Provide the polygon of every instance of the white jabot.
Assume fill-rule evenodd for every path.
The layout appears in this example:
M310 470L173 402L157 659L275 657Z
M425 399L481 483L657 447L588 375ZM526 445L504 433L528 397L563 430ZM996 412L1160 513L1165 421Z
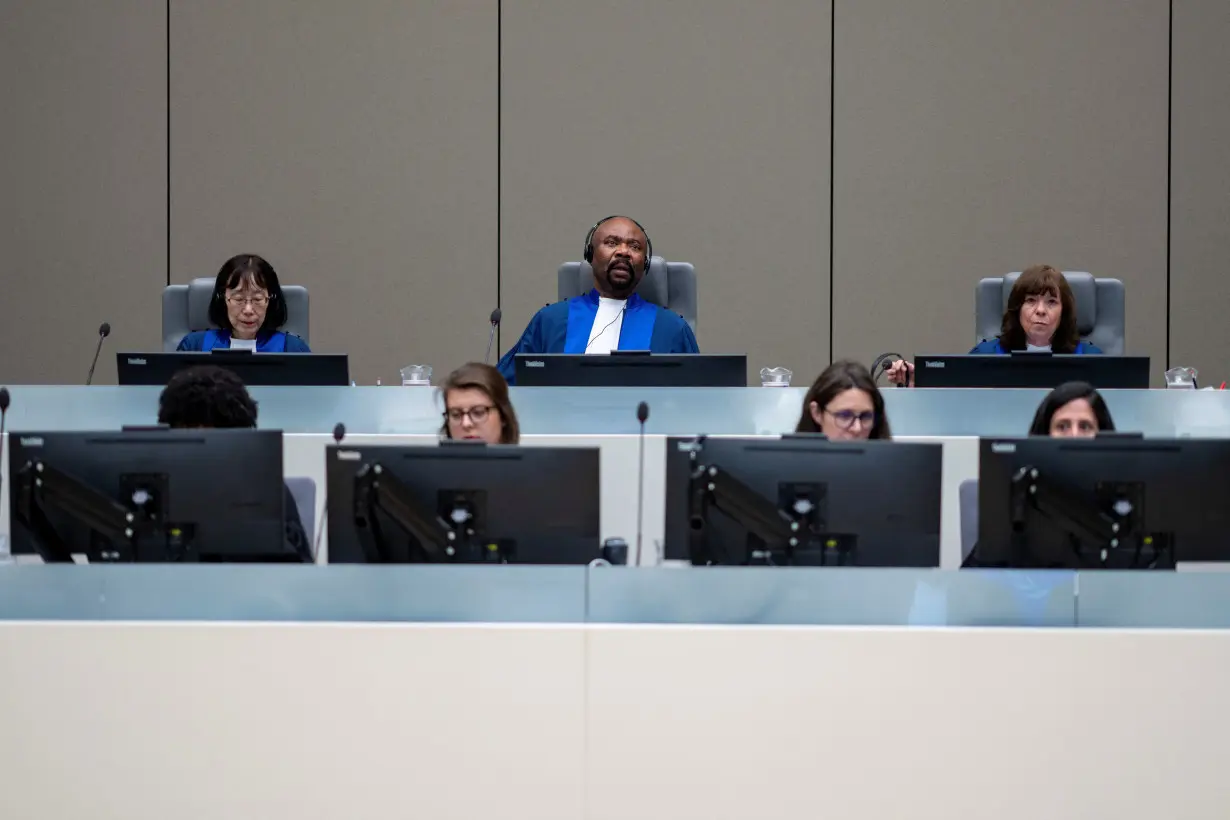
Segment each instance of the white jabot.
M1052 352L1052 345L1041 346L1037 346L1027 343L1026 352Z
M586 354L608 354L613 350L617 350L622 326L622 319L628 301L603 297L599 297L599 304L595 319L591 329L586 350Z
M235 350L249 350L256 353L257 347L257 341L254 339L247 340L234 338L233 335L230 340L230 349Z

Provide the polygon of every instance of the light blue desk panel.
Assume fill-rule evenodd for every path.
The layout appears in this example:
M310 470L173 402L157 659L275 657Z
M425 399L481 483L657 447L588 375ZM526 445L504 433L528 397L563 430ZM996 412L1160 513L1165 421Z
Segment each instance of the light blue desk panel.
M0 565L0 620L105 620L407 622L579 623L585 618L585 567L556 567L233 565L180 565L76 566Z
M440 427L441 417L434 389L390 387L300 387L292 388L254 387L249 390L258 403L259 426L294 433L331 433L337 422L343 422L351 433L435 433ZM8 430L88 430L115 429L125 425L148 425L157 422L159 387L78 386L10 386L12 400L8 416Z
M1079 572L1077 608L1078 624L1083 627L1128 627L1149 628L1230 629L1230 571L1186 572Z
M1153 573L725 568L587 568L583 567L152 565L104 566L55 566L0 564L0 620L99 620L526 623L606 623L643 624L969 626L1156 628L1230 628L1230 572Z
M744 625L1023 626L1070 627L1075 626L1074 573L1062 572L948 572L936 570L815 568L780 569L762 568L614 568L589 572L588 620L597 623L703 624Z
M645 432L670 435L711 434L776 434L793 430L799 415L805 388L513 388L511 396L526 434L613 434L638 432L635 409L641 400L651 405ZM252 388L259 405L261 427L297 433L329 433L339 421L352 433L433 433L440 427L440 409L435 388L388 386L327 388ZM1024 435L1045 390L920 390L885 388L886 407L895 433L904 436L935 436ZM9 430L114 429L127 424L150 424L156 420L158 388L101 386L13 386ZM1188 435L1211 437L1230 436L1230 391L1108 391L1104 392L1118 428L1158 436Z
M1074 626L1073 576L1067 573L963 573L926 570L758 569L754 568L658 569L543 567L162 565L80 566L0 565L0 620L148 620L394 622L597 623L1052 626Z

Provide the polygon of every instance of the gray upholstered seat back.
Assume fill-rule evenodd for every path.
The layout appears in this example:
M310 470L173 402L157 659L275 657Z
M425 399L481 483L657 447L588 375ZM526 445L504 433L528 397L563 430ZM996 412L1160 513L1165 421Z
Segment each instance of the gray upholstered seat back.
M1064 271L1064 276L1072 290L1076 303L1078 331L1082 338L1092 342L1108 355L1123 355L1125 350L1125 290L1122 281L1109 278L1096 278L1088 272ZM1021 272L1014 272L1001 277L983 278L976 287L975 302L975 342L1000 335L1003 316L1012 288Z
M659 256L653 256L651 260L649 270L637 289L637 293L645 300L678 313L686 320L695 334L697 327L697 297L696 276L694 268L690 263L670 262ZM592 269L587 262L566 262L558 269L558 299L564 300L589 292L594 286Z
M212 298L215 278L196 278L186 285L170 285L163 290L162 308L163 347L165 351L174 351L182 339L190 332L209 329L214 326L209 319L209 305ZM309 342L309 297L306 287L291 285L283 285L282 290L288 310L288 321L282 329Z

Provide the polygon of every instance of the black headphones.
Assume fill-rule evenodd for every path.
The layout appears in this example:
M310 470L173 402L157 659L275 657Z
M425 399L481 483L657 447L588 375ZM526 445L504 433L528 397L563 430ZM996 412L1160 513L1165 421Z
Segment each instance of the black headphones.
M870 368L870 372L873 382L877 382L884 375L896 361L905 359L898 353L892 352L888 352L877 357ZM898 387L905 386L899 384Z
M592 240L597 228L606 222L616 218L622 218L632 222L641 230L646 240L645 260L643 274L647 274L650 267L652 255L652 242L643 226L634 219L620 215L611 215L600 220L590 229L586 237L583 254L584 260L588 263L592 263L594 255Z

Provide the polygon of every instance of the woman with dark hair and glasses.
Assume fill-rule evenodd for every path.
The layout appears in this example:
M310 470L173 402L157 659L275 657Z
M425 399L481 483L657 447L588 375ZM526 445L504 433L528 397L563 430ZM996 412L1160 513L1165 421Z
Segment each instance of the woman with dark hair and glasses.
M1000 335L980 342L969 353L980 355L1004 355L1016 351L1045 353L1093 355L1103 353L1097 346L1079 337L1075 297L1063 273L1051 265L1035 265L1023 271L1014 284L1002 318ZM913 363L901 360L894 363L888 372L889 381L900 384L913 384Z
M218 329L190 332L178 345L177 350L208 352L215 349L246 349L256 352L287 353L310 353L309 347L300 337L279 330L288 320L287 308L277 275L270 263L258 255L242 254L231 258L224 263L217 276L209 308L209 319Z
M1113 420L1103 399L1093 386L1084 382L1068 382L1052 390L1039 405L1029 431L1030 436L1071 437L1093 437L1102 432L1111 432L1115 430Z
M519 444L519 424L510 399L507 383L497 368L481 363L469 363L451 372L439 390L444 402L444 422L439 433L445 438L482 441L489 444Z
M794 432L802 433L820 433L833 440L891 439L891 433L882 396L870 374L863 365L852 361L840 361L832 364L821 373L805 396L801 415Z

